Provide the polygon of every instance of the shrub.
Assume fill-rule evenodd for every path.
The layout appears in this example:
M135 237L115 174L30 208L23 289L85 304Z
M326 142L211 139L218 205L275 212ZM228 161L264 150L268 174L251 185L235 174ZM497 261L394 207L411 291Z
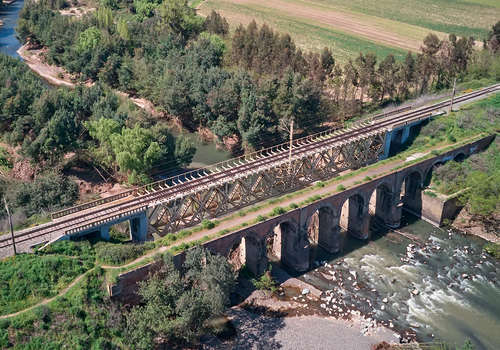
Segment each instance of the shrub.
M261 215L258 215L257 217L257 221L262 222L266 220L266 217Z
M296 203L292 203L288 206L292 209L294 209L298 208L298 205Z
M267 271L257 279L252 279L251 281L255 288L261 290L266 290L272 292L270 293L274 293L278 291L278 283L275 278L271 275L270 271Z
M426 195L431 196L429 197L437 198L437 196L435 192L429 191L424 191L423 193Z
M100 261L107 264L114 265L121 265L133 260L137 258L143 254L146 248L146 246L142 244L115 244L104 242L100 242L95 245L96 254L96 258Z
M243 227L245 227L249 225L247 224L249 223L245 222L240 225Z
M494 256L495 258L500 259L500 245L495 243L489 243L484 246L484 250L488 253Z
M341 184L342 185L338 185L336 190L339 192L346 190L346 187L345 186Z
M202 219L201 225L203 229L211 229L215 227L215 224L212 222L206 219L204 219L203 221Z
M367 182L365 181L370 181L373 179L369 176L365 176L364 181Z
M323 182L320 182L316 183L316 185L317 188L321 188L325 187L325 184Z
M273 216L277 216L285 213L287 211L284 208L280 207L275 207L275 209L274 207L271 215Z
M36 308L35 308L33 312L34 312L35 316L41 321L45 323L48 323L50 320L50 309L48 306L44 305L41 306Z

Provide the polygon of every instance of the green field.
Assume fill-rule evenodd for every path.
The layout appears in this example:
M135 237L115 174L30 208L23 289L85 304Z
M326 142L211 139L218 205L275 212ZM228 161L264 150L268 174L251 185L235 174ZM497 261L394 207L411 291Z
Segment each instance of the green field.
M260 24L265 22L277 30L290 33L298 45L306 49L319 50L326 46L331 47L337 59L344 62L348 59L356 57L359 51L372 51L381 56L391 52L400 58L406 50L418 51L422 40L428 33L432 32L442 38L448 33L459 35L473 36L480 41L487 35L492 25L500 19L500 0L470 0L466 1L446 0L384 0L380 1L362 0L276 0L272 1L258 0L207 0L199 6L199 12L205 16L212 10L216 10L226 17L233 28L241 23L247 25L253 18Z

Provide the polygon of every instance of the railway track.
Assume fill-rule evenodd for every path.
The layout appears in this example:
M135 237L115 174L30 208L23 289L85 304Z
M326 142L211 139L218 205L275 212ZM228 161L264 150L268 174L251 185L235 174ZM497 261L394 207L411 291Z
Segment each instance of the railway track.
M98 222L112 221L122 215L173 200L198 190L212 186L217 186L225 182L230 182L265 168L275 167L289 162L290 155L289 144L285 143L251 155L224 162L220 165L198 170L169 179L135 189L116 196L116 200L103 204L99 201L62 211L57 214L52 222L21 231L15 233L16 244L25 244L32 240L34 245L45 242L62 235L79 232ZM451 101L447 100L432 105L400 113L382 115L362 120L347 128L340 128L321 133L317 136L307 137L295 141L292 148L291 156L292 160L303 157L324 148L329 148L352 142L371 133L375 135L409 124L414 123L421 119L427 119L434 112L448 106ZM484 89L478 90L455 98L454 103L466 102L500 90L500 83ZM0 240L0 255L12 246L10 235L4 235ZM229 167L231 161L233 165ZM35 242L38 238L39 243Z

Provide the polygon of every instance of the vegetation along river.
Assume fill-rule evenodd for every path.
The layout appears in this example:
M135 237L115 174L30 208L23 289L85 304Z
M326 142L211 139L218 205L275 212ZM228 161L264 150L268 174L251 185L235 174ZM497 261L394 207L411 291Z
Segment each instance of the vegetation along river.
M24 5L24 0L17 0L17 1L0 9L0 19L4 20L4 25L0 27L0 51L13 57L22 59L17 52L22 45L15 36L15 28L19 13ZM184 136L188 137L194 144L197 149L196 153L189 168L197 168L224 161L233 157L229 151L221 147L216 147L216 143L201 141L197 134L184 131ZM172 124L172 133L176 136L180 134L179 129ZM165 174L167 176L177 173L176 171ZM43 79L42 79L48 86L54 86Z
M302 275L287 271L322 290L338 289L334 296L338 302L344 302L349 308L358 310L368 316L400 329L413 329L421 341L430 341L437 338L445 341L463 343L465 338L471 338L477 349L497 350L500 346L500 262L496 261L483 253L482 248L485 242L481 239L440 230L405 213L402 231L420 237L421 242L414 242L403 236L393 233L387 235L377 234L375 226L372 242L366 244L344 233L340 252L333 255L317 247L312 246L311 259L313 267L315 261L329 261L328 266L321 266ZM21 45L16 39L14 30L19 12L25 2L19 0L0 10L0 17L5 23L0 29L0 51L19 59L17 52ZM231 157L229 151L216 149L215 144L200 141L195 134L187 134L195 144L197 152L190 167L198 167L222 161ZM334 271L337 281L327 278ZM180 133L173 128L175 134Z

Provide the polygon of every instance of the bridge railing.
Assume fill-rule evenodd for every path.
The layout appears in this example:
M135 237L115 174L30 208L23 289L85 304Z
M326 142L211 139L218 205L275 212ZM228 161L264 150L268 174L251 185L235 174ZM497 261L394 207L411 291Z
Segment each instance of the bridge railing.
M402 122L392 125L392 130L399 128L406 125L415 123L423 120L428 119L432 117L432 112L430 112L424 116L412 119Z
M184 173L127 191L105 198L86 203L56 212L51 214L52 220L65 216L118 200L133 195L135 196L161 190L194 179L206 176L215 173L265 157L278 153L289 151L290 142L286 142L281 144L257 151L217 163L209 166ZM410 110L412 107L405 107L353 122L352 124L344 124L341 126L303 137L293 141L293 146L296 147L308 142L318 139L328 137L337 132L346 132L351 128L361 124L368 123Z
M52 213L51 216L52 220L78 212L97 206L112 202L132 195L132 190L122 192L112 196L100 199L86 203L59 211Z
M224 161L202 168L178 175L136 188L134 191L134 195L146 194L155 191L161 190L191 180L230 169L234 167L278 153L289 151L290 143L286 142L281 144L257 151ZM323 131L297 139L293 140L293 147L322 138L328 137L337 132L346 132L351 128L363 124L370 123L374 121L410 110L411 106L398 109L360 120L356 121L351 124L344 124L341 126Z
M88 230L97 227L101 226L107 223L113 222L121 218L127 217L147 210L148 205L133 209L114 215L98 220L90 222L81 226L68 230L64 232L65 235L69 235Z

